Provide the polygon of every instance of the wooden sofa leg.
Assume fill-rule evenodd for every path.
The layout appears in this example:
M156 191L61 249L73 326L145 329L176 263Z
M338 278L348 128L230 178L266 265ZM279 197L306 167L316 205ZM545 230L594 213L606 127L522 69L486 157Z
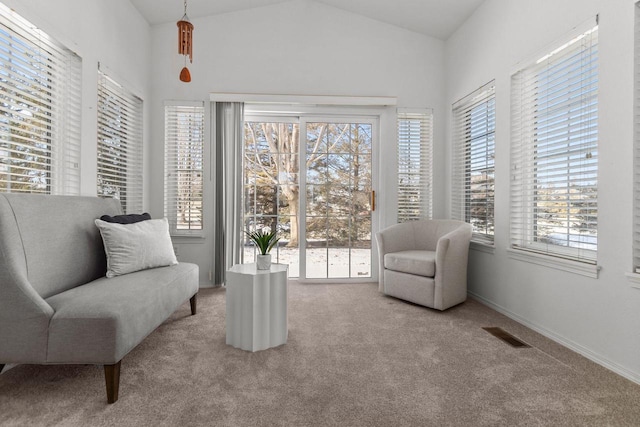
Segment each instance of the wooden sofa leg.
M190 303L191 311L192 315L195 315L197 311L197 293L192 297L190 299Z
M118 399L119 382L121 361L120 361L115 364L111 365L104 365L105 377L106 382L107 398L109 404L115 403Z

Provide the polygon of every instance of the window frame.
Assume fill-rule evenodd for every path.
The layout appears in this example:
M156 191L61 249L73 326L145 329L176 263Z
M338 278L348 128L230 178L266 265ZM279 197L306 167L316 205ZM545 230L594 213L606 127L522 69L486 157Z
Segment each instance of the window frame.
M71 195L80 195L80 173L82 60L79 56L11 9L0 3L0 58L3 64L0 70L0 96L3 100L5 114L0 115L0 191ZM11 186L16 183L26 187L19 190Z
M433 109L413 109L397 108L397 117L397 223L422 219L431 219L433 214Z
M519 259L529 253L536 264L546 259L546 265L553 267L560 265L571 266L563 269L597 278L597 228L598 74L598 26L597 17L576 29L537 60L531 61L511 75L511 203L511 240L509 252ZM551 228L556 219L566 219L567 239L575 244L565 246L553 241L553 234L538 234L538 226ZM549 77L544 85L540 76L551 70L566 77L553 86ZM555 200L566 201L566 216L553 215ZM575 228L576 218L581 218L580 203L584 199L586 224ZM593 244L583 237L591 231L594 237ZM544 108L540 102L546 92L548 97ZM565 185L564 193L556 188L557 183ZM594 250L583 248L588 244L594 245ZM559 148L564 142L568 147L564 151ZM566 173L562 173L562 163L566 163ZM540 155L546 149L547 156ZM555 161L561 156L567 159ZM579 240L570 240L577 235ZM579 70L574 76L570 73ZM542 216L547 211L546 219ZM541 241L546 236L547 242Z
M165 101L164 106L164 215L168 219L170 234L177 237L204 237L206 223L204 198L205 190L205 143L205 103L201 101ZM195 201L200 203L200 226L192 228L191 214L187 220L188 228L178 228L178 218L179 211L177 207L178 199L178 166L181 162L177 156L180 150L177 145L178 129L175 136L171 126L179 127L178 123L170 123L173 119L178 120L179 109L188 116L189 126L183 130L186 139L182 142L188 145L189 151L194 150L196 157L200 157L199 163L200 167L194 167L194 162L189 161L190 165L183 169L200 174L201 185L201 194ZM188 200L193 201L192 191L188 191ZM188 188L192 189L194 183L190 183ZM195 164L199 164L196 159Z
M633 163L634 177L633 189L634 193L633 216L632 266L631 273L627 273L628 279L633 283L635 287L640 288L640 186L640 86L640 0L634 3L634 119L634 165Z
M141 98L99 68L98 73L97 130L96 179L96 189L98 197L113 197L119 199L124 213L141 213L143 209L143 122L144 105Z
M473 226L472 242L493 246L495 231L495 109L495 81L492 80L452 105L452 163L451 218L469 223ZM472 202L472 195L482 193L474 189L472 180L475 172L481 172L491 177L484 185L485 208L487 213L484 215L486 227L484 232L478 230L472 219L474 218Z

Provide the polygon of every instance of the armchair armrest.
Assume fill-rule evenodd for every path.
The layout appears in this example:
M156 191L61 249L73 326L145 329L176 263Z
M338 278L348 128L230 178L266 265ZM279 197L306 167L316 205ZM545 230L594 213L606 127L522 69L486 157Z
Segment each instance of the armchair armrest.
M472 228L470 224L462 224L460 227L440 237L437 243L436 250L435 288L434 303L434 308L441 309L466 300L467 266L469 245L472 234Z
M401 223L390 226L376 234L376 240L377 244L379 261L378 265L379 269L378 279L380 292L384 292L384 258L385 254L411 249L415 248L415 235L413 231L413 227L411 223Z

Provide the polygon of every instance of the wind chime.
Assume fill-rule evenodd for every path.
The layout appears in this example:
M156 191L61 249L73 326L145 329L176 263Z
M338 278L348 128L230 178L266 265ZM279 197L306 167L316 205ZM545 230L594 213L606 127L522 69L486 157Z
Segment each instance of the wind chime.
M187 15L187 0L184 0L184 16L177 22L178 30L178 52L180 55L184 55L184 61L185 65L180 72L180 80L184 82L191 82L191 77L190 72L186 65L187 56L189 57L191 64L193 61L193 55L192 51L193 45L193 34L194 26L191 24Z

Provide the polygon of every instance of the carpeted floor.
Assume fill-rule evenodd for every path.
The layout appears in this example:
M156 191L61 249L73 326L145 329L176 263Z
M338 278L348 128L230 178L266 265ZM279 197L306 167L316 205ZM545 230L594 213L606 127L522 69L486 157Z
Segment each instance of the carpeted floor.
M325 285L303 285L291 282L289 292L289 337L286 345L252 354L225 345L225 294L223 289L205 289L200 292L197 316L190 316L188 303L123 359L119 402L107 406L102 366L18 366L0 375L0 426L48 425L79 426L207 425L212 426L462 426L503 425L640 426L640 387L535 333L473 300L442 313L380 295L375 284ZM532 348L512 348L483 330L482 326L499 326L530 344Z

